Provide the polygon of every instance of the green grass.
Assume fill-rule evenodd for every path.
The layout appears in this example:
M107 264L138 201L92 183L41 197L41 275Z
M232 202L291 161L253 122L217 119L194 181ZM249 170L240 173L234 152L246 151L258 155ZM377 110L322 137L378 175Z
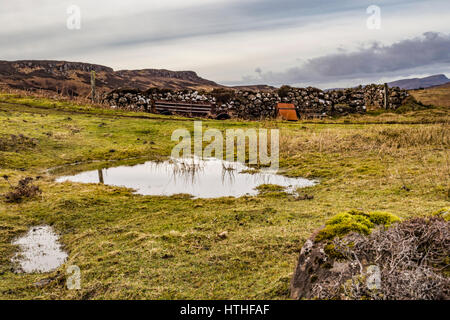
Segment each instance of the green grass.
M315 198L311 200L300 200L288 196L277 186L263 186L259 197L196 199L181 195L167 197L134 195L129 189L94 184L56 183L48 169L61 166L55 173L82 169L65 165L81 161L85 170L98 167L167 157L175 143L170 140L173 129L181 128L193 129L192 119L109 110L43 99L0 94L0 113L0 140L21 134L36 141L36 145L26 144L0 152L0 176L8 175L12 185L25 176L42 176L36 183L43 190L40 197L12 205L0 200L0 299L287 299L290 278L303 242L332 216L353 209L369 212L386 211L401 217L424 215L449 206L449 160L448 123L442 123L441 111L448 119L448 111L440 109L436 117L435 111L421 110L404 115L374 116L370 115L336 120L339 124L298 122L203 121L203 128L280 128L281 158L281 172L287 175L319 178L320 184L303 190ZM69 254L68 262L50 274L14 274L10 260L16 249L10 241L33 225L50 224L61 234L61 241ZM70 265L80 266L82 276L81 290L67 290L65 269ZM3 178L0 182L0 194L6 193L10 187ZM33 285L41 279L50 279L49 283L42 287ZM431 121L427 124L416 124L424 117ZM226 230L227 237L218 236Z

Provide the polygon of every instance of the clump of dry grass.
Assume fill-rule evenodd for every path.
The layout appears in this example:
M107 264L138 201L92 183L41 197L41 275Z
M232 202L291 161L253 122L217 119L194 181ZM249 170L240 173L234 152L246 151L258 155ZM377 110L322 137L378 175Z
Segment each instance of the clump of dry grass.
M13 190L5 194L5 201L11 203L17 203L21 202L24 198L32 198L42 193L42 192L38 186L32 184L33 178L27 177L20 180L16 186L9 185ZM6 175L4 175L3 178L8 181L9 177Z
M17 151L35 147L37 144L37 139L27 137L22 134L17 135L11 134L12 135L0 137L0 151L13 151L17 152Z

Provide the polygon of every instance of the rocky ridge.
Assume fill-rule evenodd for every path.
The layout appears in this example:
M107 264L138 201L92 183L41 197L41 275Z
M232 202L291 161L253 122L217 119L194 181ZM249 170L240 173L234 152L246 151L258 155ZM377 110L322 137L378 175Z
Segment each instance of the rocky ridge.
M210 90L223 87L212 81L201 78L194 71L173 71L161 69L126 70L115 71L110 67L94 64L75 62L44 60L22 60L18 61L0 61L0 86L24 90L40 90L59 93L71 96L88 96L91 90L91 71L96 71L96 87L98 92L106 92L123 87L130 87L142 90L152 87L167 88L175 90L186 89L201 90Z

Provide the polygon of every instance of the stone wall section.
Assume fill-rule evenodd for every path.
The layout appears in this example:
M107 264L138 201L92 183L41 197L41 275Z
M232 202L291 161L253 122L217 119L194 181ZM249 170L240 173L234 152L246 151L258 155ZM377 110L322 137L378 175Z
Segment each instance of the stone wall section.
M324 91L313 87L299 88L284 86L277 90L256 92L244 90L221 89L208 92L202 92L191 90L174 91L174 90L152 88L146 91L131 89L120 89L111 91L103 96L102 102L114 108L137 111L145 111L150 112L155 101L167 101L197 104L209 104L213 106L213 116L225 113L235 118L250 119L256 119L271 118L276 116L276 106L278 102L293 103L300 117L344 115L354 113L365 113L368 107L375 108L384 108L384 85L369 85L368 86L338 90L332 90ZM407 91L397 88L389 88L388 94L389 98L388 109L396 110L409 95Z

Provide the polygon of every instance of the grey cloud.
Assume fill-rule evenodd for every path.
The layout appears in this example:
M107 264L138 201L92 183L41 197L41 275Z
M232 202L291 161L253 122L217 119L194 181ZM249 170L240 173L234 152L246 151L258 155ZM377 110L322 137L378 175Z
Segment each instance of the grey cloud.
M237 11L244 13L248 16L270 18L278 17L295 16L295 17L302 16L317 15L354 10L361 10L361 12L365 13L365 8L375 4L372 0L360 0L356 1L352 0L342 0L338 1L322 0L317 0L313 1L309 0L260 0L256 1L243 1L234 5ZM420 0L377 0L375 5L386 8L403 4L411 4L415 2L420 2Z
M266 31L288 32L296 28L319 23L324 27L329 27L334 18L353 17L359 13L364 20L366 6L373 4L373 0L344 0L340 1L322 0L260 0L205 2L200 5L185 5L183 9L163 6L154 10L148 3L140 9L118 15L113 9L102 15L90 14L96 10L109 5L106 1L97 1L88 9L82 7L82 29L77 31L67 30L65 23L66 16L65 5L72 2L68 0L59 1L59 8L51 11L50 1L39 0L21 7L15 12L3 6L3 15L17 22L14 26L6 24L0 31L0 59L14 60L19 59L65 59L69 57L89 62L93 56L100 60L95 63L108 63L100 58L103 53L110 56L131 54L149 46L162 47L169 41L171 49L177 46L181 52L184 47L224 36L224 49L240 54L232 35L244 35L250 39L254 36L263 38ZM320 81L382 74L442 61L442 57L436 56L436 52L448 52L448 46L441 42L449 36L429 34L419 41L415 39L387 47L377 44L353 53L337 50L335 54L304 61L304 57L296 63L301 67L289 69L285 72L266 72L270 67L271 56L267 58L267 66L260 60L261 72L256 72L242 80L251 82L277 84ZM377 4L388 12L388 8L397 10L404 5L412 12L416 11L414 3L419 0L378 0ZM449 8L447 0L432 0L434 10L446 11L438 8ZM242 65L233 69L234 77L239 78L242 73ZM426 46L413 47L422 41L432 44L431 49ZM39 16L26 19L39 7ZM267 37L267 43L276 45L276 39ZM212 72L221 67L219 57ZM255 52L265 49L255 47ZM443 48L437 48L440 42ZM247 58L251 63L252 56ZM220 77L213 80L221 81Z
M107 20L94 22L105 26L123 26L127 30L137 30L135 34L107 43L109 47L146 43L150 43L204 36L211 36L230 33L237 33L280 29L291 26L304 26L316 22L325 14L343 14L350 11L360 12L363 17L366 13L364 9L373 4L373 0L361 0L357 2L353 0L332 1L328 0L252 0L246 1L223 3L206 3L200 7L196 6L180 9L170 9L156 14L150 11L145 11L137 15L123 18L112 22ZM421 2L417 0L379 0L378 5L385 7L407 3ZM146 29L146 34L139 32Z
M33 47L33 54L45 56L50 50L52 56L79 53L86 53L89 49L112 48L184 39L205 36L213 36L221 34L281 29L290 26L306 25L313 22L317 22L319 16L329 13L341 14L345 11L358 10L365 14L364 8L371 4L372 0L362 0L357 2L350 0L335 1L325 0L312 1L308 0L249 0L249 1L209 3L199 6L192 6L181 9L174 8L155 11L147 7L137 14L133 14L89 20L89 13L83 12L82 29L78 32L68 32L65 27L64 14L56 16L48 16L49 21L53 21L54 25L33 25L32 21L23 21L31 26L26 31L14 32L0 31L0 42L3 58L17 58L17 54L26 57L29 49ZM386 7L412 1L400 0L379 0L378 4ZM34 6L27 6L28 10L32 10ZM39 44L34 47L33 43ZM49 49L42 46L47 45Z
M111 49L129 46L185 39L204 36L212 36L236 32L246 32L279 29L294 24L306 24L309 17L299 17L299 12L303 9L314 8L305 1L298 1L295 5L298 10L290 10L294 5L292 0L279 0L279 6L275 8L263 6L266 0L261 1L206 3L201 6L193 6L181 9L174 8L155 11L147 8L138 13L112 17L108 16L98 19L89 19L89 12L84 12L82 7L82 28L78 31L69 31L65 26L65 10L61 15L48 17L53 24L42 24L38 17L35 21L23 21L24 25L29 25L29 29L12 32L6 29L0 30L0 46L2 50L2 58L25 58L31 47L34 56L44 56L50 52L52 56L59 56L69 54L84 53L101 48Z
M413 71L422 68L438 65L450 68L450 35L431 32L426 32L420 37L400 41L390 45L383 45L377 42L368 47L350 53L341 52L310 59L300 67L291 68L283 72L270 72L264 73L258 78L246 77L242 80L257 83L263 82L276 85L283 84L292 84L310 82L327 82L336 80L357 78L361 79L388 76L397 72Z

